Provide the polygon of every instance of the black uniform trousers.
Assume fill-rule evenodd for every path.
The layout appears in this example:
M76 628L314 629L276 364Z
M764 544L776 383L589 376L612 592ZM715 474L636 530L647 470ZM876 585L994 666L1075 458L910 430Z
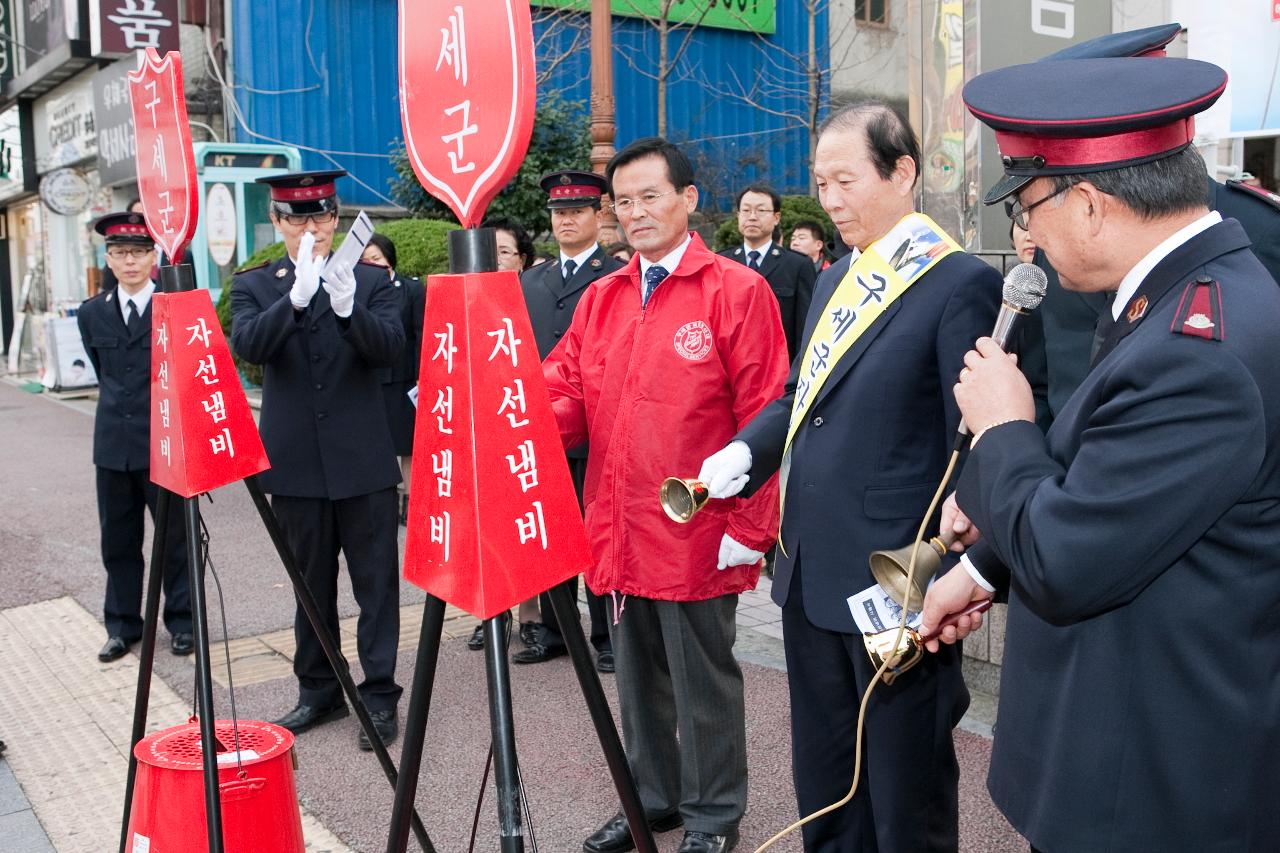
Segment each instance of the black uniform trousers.
M609 633L609 623L605 599L587 588L586 595L591 628L590 639L598 653L613 651ZM561 648L565 645L561 630L548 594L544 593L540 597L540 610L543 622L542 643L549 648ZM583 502L583 491L587 462L585 458L571 458L567 460L576 495L581 509ZM578 587L578 575L569 580L573 598L576 603Z
M878 684L867 706L861 779L855 797L847 805L803 827L805 853L954 853L958 848L958 766L951 732L968 706L966 701L937 701L949 674L959 678L959 658L954 645L946 656L930 655L891 685ZM861 697L875 671L860 636L816 628L803 613L802 570L798 564L782 614L792 720L793 775L800 814L806 816L846 797L853 781L856 725ZM889 815L891 820L877 821L874 814ZM954 673L927 671L954 667Z
M158 490L149 478L149 470L117 471L97 466L96 487L101 536L101 551L107 579L104 607L104 624L109 637L119 637L130 643L139 640L144 632L141 611L145 568L143 552L145 514L149 509L154 522ZM170 503L165 556L163 620L170 634L192 633L187 550L181 499L175 498Z
M394 710L403 690L394 682L399 629L399 588L397 490L393 487L367 494L339 500L273 495L272 504L301 572L318 605L323 621L336 641L340 634L337 607L338 551L345 555L352 589L361 610L357 626L357 650L364 677L358 689L369 711ZM295 616L296 651L293 668L300 685L299 704L330 708L343 700L341 687L301 606Z

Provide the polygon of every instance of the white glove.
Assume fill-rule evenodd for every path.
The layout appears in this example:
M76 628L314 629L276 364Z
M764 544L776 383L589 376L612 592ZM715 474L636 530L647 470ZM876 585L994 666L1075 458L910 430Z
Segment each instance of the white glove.
M723 535L719 550L717 569L722 570L728 567L744 565L752 565L760 561L764 557L764 552L753 550L733 539L728 533Z
M706 459L702 464L698 478L702 482L707 485L710 498L723 499L735 496L744 488L749 479L748 472L751 466L751 451L744 441L734 441Z
M313 233L307 232L301 236L295 268L295 279L289 294L291 302L295 308L300 311L307 308L319 287L319 265L313 253L315 239Z
M356 282L351 264L347 262L340 262L333 265L323 278L323 285L329 294L331 305L335 314L341 318L348 318L352 313L356 291Z

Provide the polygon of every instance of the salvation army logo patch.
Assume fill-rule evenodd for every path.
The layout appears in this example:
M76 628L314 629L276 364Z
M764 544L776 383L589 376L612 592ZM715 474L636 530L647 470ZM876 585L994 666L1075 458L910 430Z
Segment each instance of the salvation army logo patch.
M688 360L695 361L703 359L710 353L712 346L712 338L711 331L705 322L700 320L687 323L676 331L674 339L674 346L677 353L682 357Z

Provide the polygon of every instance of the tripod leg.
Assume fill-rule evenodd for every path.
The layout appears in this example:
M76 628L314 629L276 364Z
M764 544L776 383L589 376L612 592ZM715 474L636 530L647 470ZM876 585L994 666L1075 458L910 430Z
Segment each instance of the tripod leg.
M524 849L521 821L520 800L506 636L506 618L499 616L485 621L485 651L495 775L499 818L500 848L503 853L521 853Z
M397 784L397 772L388 752L374 728L367 709L351 676L349 666L335 638L331 636L320 616L314 596L298 568L277 517L261 488L255 474L244 481L295 591L298 600L330 664L368 739L388 781L394 789ZM421 847L428 853L434 853L434 848L415 809L412 814L412 827ZM440 603L440 625L443 620L444 604ZM439 627L436 637L438 650ZM426 614L423 629L426 629Z
M204 584L203 557L201 552L200 521L198 497L184 499L185 520L190 578L190 596L192 612L196 663L197 704L202 744L202 755L205 789L205 805L209 853L223 853L223 845L217 755L217 746L209 652L209 642Z
M403 734L400 775L396 783L387 853L404 853L407 846L408 819L416 796L428 717L439 651L446 602L428 594L424 607L413 680ZM429 841L422 844L426 851L433 851Z
M128 842L128 827L131 815L131 801L136 780L137 762L133 749L145 735L159 611L159 602L166 565L167 532L169 516L172 511L171 502L172 493L165 489L158 489L154 525L152 553L148 568L148 584L144 607L144 627L139 653L140 658L131 737L119 853L126 853Z
M551 602L578 679L600 744L639 853L656 853L657 847L650 828L605 695L597 672L593 666L577 608L567 582L548 590Z

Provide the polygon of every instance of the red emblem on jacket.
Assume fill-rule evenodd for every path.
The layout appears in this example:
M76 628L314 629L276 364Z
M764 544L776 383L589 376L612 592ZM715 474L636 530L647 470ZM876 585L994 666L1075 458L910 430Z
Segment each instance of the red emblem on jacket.
M713 341L711 331L705 322L700 320L684 324L675 334L674 343L676 352L682 357L688 360L695 361L705 358L711 351Z

